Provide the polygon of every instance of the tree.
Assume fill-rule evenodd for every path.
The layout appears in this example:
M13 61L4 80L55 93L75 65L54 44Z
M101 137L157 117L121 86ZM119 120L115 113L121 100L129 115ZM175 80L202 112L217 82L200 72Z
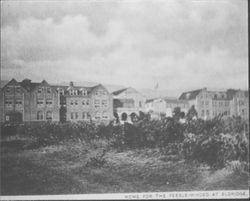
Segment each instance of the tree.
M182 115L182 113L180 107L175 107L173 113L173 118L177 121L179 121Z
M128 117L127 115L128 114L124 112L123 114L122 112L121 119L122 121L126 121Z
M189 121L193 119L195 116L197 119L198 114L193 104L187 113L186 117L187 121Z

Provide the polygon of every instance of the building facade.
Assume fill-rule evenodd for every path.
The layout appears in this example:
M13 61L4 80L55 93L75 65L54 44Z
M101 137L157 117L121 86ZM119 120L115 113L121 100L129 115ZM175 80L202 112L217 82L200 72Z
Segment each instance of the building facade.
M112 93L113 97L113 104L115 116L116 116L120 119L122 119L122 115L125 114L129 119L131 116L132 115L139 115L140 111L143 112L145 112L145 97L138 92L134 89L130 87L129 88L125 88L114 92Z
M91 87L74 86L72 81L69 86L62 86L50 85L44 80L40 83L31 82L31 80L26 79L21 82L17 82L14 78L1 89L0 98L1 122L31 122L54 121L59 121L63 122L68 121L88 121L92 120L98 122L109 121L113 119L113 103L112 96L102 84Z
M146 108L146 112L149 112L151 116L151 118L156 119L160 119L161 117L161 115L163 115L167 117L171 117L173 116L173 112L176 107L180 108L180 111L185 113L186 114L189 108L188 101L184 100L173 99L167 98L154 98L156 99L151 99L146 101L145 108Z
M235 116L240 116L244 119L249 119L249 113L248 115L249 105L249 101L248 92L239 90L230 89L226 91L209 91L205 88L197 90L182 93L179 99L188 101L189 107L194 106L198 114L198 118L206 119L210 119L222 114L225 118Z
M69 86L54 86L60 95L61 115L61 121L90 121L102 122L109 121L113 119L113 103L112 96L104 86L100 84L93 87L74 86L72 81Z
M26 79L21 82L18 82L14 79L13 79L5 85L1 90L1 122L28 122L51 121L59 121L59 96L57 92L44 80L40 83L35 83L30 80Z

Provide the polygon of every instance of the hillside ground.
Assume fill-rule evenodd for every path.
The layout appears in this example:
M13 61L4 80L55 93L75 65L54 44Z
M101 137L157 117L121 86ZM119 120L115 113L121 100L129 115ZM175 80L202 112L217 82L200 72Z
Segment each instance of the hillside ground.
M103 158L105 162L99 166L95 163L90 164L91 158L96 158L102 151L105 146L105 142L95 142L91 144L92 145L79 142L65 142L61 144L34 149L28 149L23 147L22 141L13 140L8 142L2 142L1 151L1 195L23 195L56 194L112 193L145 192L154 192L204 190L225 190L248 189L248 175L241 174L237 174L231 170L225 168L220 170L211 170L209 167L187 162L177 156L172 155L168 156L164 155L157 149L127 150L120 152L114 149L109 149L105 154Z

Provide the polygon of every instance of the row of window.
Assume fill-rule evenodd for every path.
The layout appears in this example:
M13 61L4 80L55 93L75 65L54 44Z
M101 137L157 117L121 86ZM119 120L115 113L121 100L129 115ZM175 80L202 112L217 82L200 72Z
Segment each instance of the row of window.
M209 105L209 101L201 101L200 104L201 106L205 106L203 105L208 106Z
M97 108L104 107L108 107L108 101L106 100L100 100L96 99L94 102L94 107Z
M69 91L69 93L71 96L75 95L79 95L79 91L77 90L72 89L72 90ZM96 90L95 95L99 96L100 95L107 95L107 92L105 91L97 91ZM88 94L87 90L82 90L81 94L85 96L89 95ZM61 90L60 94L63 95L63 93Z
M96 91L95 94L95 95L99 96L97 95L107 95L107 92L105 91Z
M82 99L81 104L84 105L88 106L90 102L90 100L83 100ZM71 100L70 104L71 106L76 105L78 105L78 100Z
M206 110L202 110L201 112L201 116L204 117L205 115L205 111L206 113L207 118L209 115L209 110L204 111Z
M37 93L39 94L43 92L44 91L45 93L45 90L47 94L51 94L52 91L50 87L39 87Z
M71 117L70 115L71 120L84 119L91 119L91 116L89 112L84 112L80 113L82 114L81 118L79 115L81 115L77 112L71 112ZM93 118L97 119L97 120L102 118L103 119L108 119L108 114L106 111L101 114L100 112L96 112L95 115L95 117Z
M53 102L52 99L47 99L45 102L47 106L52 106ZM38 98L37 103L38 108L40 106L44 106L44 100L39 100Z
M73 90L73 89L69 91L69 93L71 96L75 95L79 95L78 90ZM83 90L81 94L84 96L87 96L88 94L87 90ZM61 95L63 95L62 93Z
M5 106L8 107L12 107L13 105L13 101L11 100L6 100L5 102ZM15 100L16 107L17 106L21 106L23 104L22 100Z
M230 111L219 112L217 111L213 111L213 116L216 116L220 114L226 115L230 115ZM206 113L207 118L210 114L209 110L202 110L201 112L201 116L204 117Z
M47 111L45 115L45 119L48 120L52 120L53 113L51 112L53 111ZM37 120L44 120L44 115L43 111L38 111L37 114Z
M213 101L213 106L217 107L215 106L222 106L220 107L225 106L229 106L230 104L230 102L229 101L223 102L224 101L217 102L219 101Z
M15 91L15 93L20 94L21 92L21 87L19 86L12 87L8 86L10 87L6 87L6 91L4 92L9 93L13 92L14 89Z
M88 112L84 112L83 111L82 116L80 119L90 119L91 117L90 113ZM79 119L79 114L78 112L71 112L71 117L72 121L74 119Z
M230 111L219 112L217 111L213 111L213 116L216 116L221 114L226 115L230 115Z

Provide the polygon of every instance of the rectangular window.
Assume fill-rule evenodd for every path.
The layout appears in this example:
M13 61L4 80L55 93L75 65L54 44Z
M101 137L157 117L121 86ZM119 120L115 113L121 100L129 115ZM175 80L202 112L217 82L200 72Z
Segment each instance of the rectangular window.
M82 105L85 105L85 100L83 100L82 103Z
M37 100L37 105L39 106L43 106L44 105L44 101L42 100Z
M75 105L78 105L78 101L76 99L75 101Z
M90 119L91 117L90 113L88 111L87 113L87 119Z
M82 119L86 119L86 115L87 116L85 111L84 113L83 111L82 115Z
M70 102L71 107L72 106L74 105L74 101L72 99Z
M95 108L99 108L100 106L100 100L95 100L94 102L94 106Z
M40 94L41 92L42 94L42 89L43 88L39 87L37 92Z
M50 94L51 92L51 88L47 88L47 93Z
M102 107L107 107L108 105L108 104L107 100L102 100Z
M22 100L16 100L15 102L16 106L21 106L22 104Z
M209 105L209 101L207 101L205 103L207 107Z
M209 110L207 110L206 113L207 116L209 116Z
M86 105L89 105L89 100L86 100Z
M5 104L7 107L12 107L12 102L13 104L12 100L7 100L6 99Z
M75 119L78 119L78 114L79 113L75 112Z
M16 93L19 94L21 93L21 88L19 86L14 89L16 89Z
M71 119L74 119L74 114L75 113L71 112Z
M85 90L83 90L82 93L85 97L87 95L87 91Z
M51 99L47 99L46 102L47 107L48 106L52 106L52 100Z
M6 91L4 92L9 93L11 92L11 88L10 87L6 87Z
M202 110L202 114L200 115L205 116L205 112L206 111Z

